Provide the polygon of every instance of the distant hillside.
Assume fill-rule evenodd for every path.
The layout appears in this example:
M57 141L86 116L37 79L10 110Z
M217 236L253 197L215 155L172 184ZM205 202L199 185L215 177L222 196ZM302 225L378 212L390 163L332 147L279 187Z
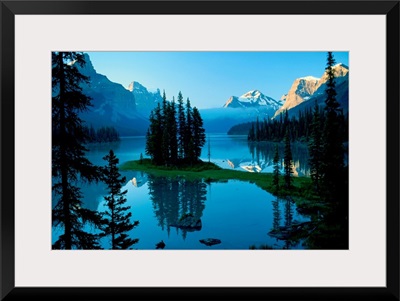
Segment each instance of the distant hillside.
M233 126L228 130L227 134L230 135L248 135L252 125L255 122L247 122L245 123L241 123Z

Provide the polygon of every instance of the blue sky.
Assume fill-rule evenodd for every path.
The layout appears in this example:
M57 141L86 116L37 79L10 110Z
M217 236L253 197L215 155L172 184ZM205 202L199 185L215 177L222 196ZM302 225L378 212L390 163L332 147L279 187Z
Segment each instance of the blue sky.
M171 99L181 91L185 99L189 97L192 104L200 109L207 108L221 107L230 96L240 96L248 91L257 89L266 95L278 99L289 90L294 80L299 77L310 76L321 77L325 69L327 52L223 52L219 51L209 52L183 52L88 52L94 67L98 73L105 75L112 81L119 83L126 87L134 80L151 90L159 89L166 92L167 98ZM337 63L343 63L349 66L349 57L348 52L332 52Z

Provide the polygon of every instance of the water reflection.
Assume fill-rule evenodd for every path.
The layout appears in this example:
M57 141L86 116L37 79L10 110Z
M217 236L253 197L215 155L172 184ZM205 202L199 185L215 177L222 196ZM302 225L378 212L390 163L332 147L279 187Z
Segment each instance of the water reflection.
M277 198L272 201L273 218L272 227L269 233L270 236L275 238L277 242L283 242L282 248L287 249L300 248L302 243L305 238L305 232L301 231L303 227L309 223L308 221L298 221L294 220L294 216L295 204L291 196L286 198ZM283 215L283 221L281 220Z
M251 156L251 160L247 166L254 166L256 170L263 172L273 172L273 158L275 154L275 143L269 142L248 142L248 148ZM293 176L309 176L308 153L308 148L306 144L302 143L292 143L291 146L293 161L294 165ZM284 150L284 144L279 142L278 147L279 156L283 162Z
M201 220L205 206L207 190L207 185L201 180L188 181L183 178L177 178L157 177L150 175L148 177L148 186L150 199L152 202L153 210L158 222L158 226L163 230L167 230L169 236L172 227L176 228L177 233L181 232L183 239L185 239L188 232L200 230L202 228L196 227L190 227L182 228L173 226L179 224L183 216L191 216L195 220Z

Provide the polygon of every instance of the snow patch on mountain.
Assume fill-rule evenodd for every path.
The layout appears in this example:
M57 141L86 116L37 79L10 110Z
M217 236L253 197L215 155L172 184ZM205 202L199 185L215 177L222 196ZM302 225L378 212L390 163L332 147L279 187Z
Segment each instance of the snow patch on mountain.
M143 113L146 115L157 106L157 103L162 103L162 97L158 88L156 91L150 91L144 86L137 81L133 81L128 85L127 90L133 94L135 101L136 107L138 111Z
M302 77L299 79L303 79L307 81L319 81L320 79L321 78L317 78L313 76L304 76L306 77Z
M280 100L276 100L271 97L265 95L258 90L252 90L245 93L239 97L235 96L231 96L225 103L223 107L226 108L265 108L277 110L282 106L283 102Z

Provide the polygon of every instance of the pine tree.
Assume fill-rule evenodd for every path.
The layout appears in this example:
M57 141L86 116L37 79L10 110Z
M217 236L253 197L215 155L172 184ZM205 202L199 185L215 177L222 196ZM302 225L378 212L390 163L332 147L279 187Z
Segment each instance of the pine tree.
M278 146L276 143L275 148L275 154L273 160L274 167L273 168L273 181L272 183L276 193L277 192L279 191L279 185L280 171L280 167L279 160L280 162Z
M150 124L148 129L147 130L146 135L146 139L145 152L151 159L154 163L154 154L156 150L157 144L156 138L156 134L155 132L156 128L155 124L156 122L153 111L150 112L149 120Z
M282 133L283 135L281 136L284 136L287 132L289 130L290 124L288 113L288 112L287 108L284 113L283 125L282 129Z
M121 176L117 167L119 160L114 154L113 150L110 150L109 154L102 158L108 163L103 169L103 180L108 189L108 195L104 197L108 209L105 213L106 219L105 217L104 235L111 236L111 249L128 249L140 240L129 238L127 232L139 225L139 220L132 223L130 221L132 216L132 212L126 212L132 207L128 206L124 206L127 200L125 196L128 190L121 191L122 185L126 183L126 178Z
M83 54L75 52L52 52L52 170L53 182L52 189L57 202L52 211L52 222L54 226L61 226L64 231L53 245L53 249L99 249L98 236L86 231L84 226L88 223L100 226L101 218L98 212L83 208L81 189L75 184L79 181L84 182L92 182L100 179L100 173L99 168L92 164L84 155L87 150L84 146L89 137L85 134L83 121L79 117L79 113L87 110L91 105L91 99L82 93L81 83L88 83L89 79L79 72L77 65L84 66L85 62Z
M152 124L153 121L154 123L154 116L152 111L149 118L150 124L148 130L147 128L146 137L145 150L145 154L150 156L153 161L153 155L155 147L154 141L151 130Z
M168 117L168 121L170 134L170 160L171 164L176 164L178 160L178 127L176 117L176 110L175 101L174 97L172 101L170 104Z
M313 117L311 127L311 135L308 147L309 149L309 157L310 175L317 193L320 193L321 171L322 162L323 158L322 139L320 111L316 100L313 113Z
M184 142L185 158L188 162L193 163L194 161L194 151L193 130L193 112L189 98L187 98L186 107L186 119L184 135Z
M151 112L149 118L150 124L146 134L146 146L145 148L146 154L150 156L153 163L157 165L160 165L164 163L163 158L163 151L161 146L159 145L163 138L162 123L162 116L160 104L158 103L157 107Z
M291 151L290 136L288 128L285 135L284 161L284 176L285 188L289 190L292 188L292 184L293 178L292 180L293 168L292 153Z
M188 97L186 107L183 107L183 102L181 92L178 96L178 117L176 114L175 99L171 102L166 102L166 96L164 91L162 110L160 104L150 113L150 124L146 136L146 154L151 157L153 164L159 165L164 164L177 166L177 164L188 163L192 164L198 161L201 154L202 147L204 146L206 137L202 118L199 111L196 107L192 108Z
M194 157L194 161L196 161L200 159L202 147L204 146L206 139L205 131L203 127L203 121L200 114L199 110L195 107L193 109L193 138Z
M185 147L184 143L185 139L186 124L185 109L184 111L183 97L181 91L180 93L179 91L177 100L178 102L178 158L182 160L185 156Z
M162 159L162 163L165 164L169 164L170 160L170 142L171 138L170 134L170 128L171 124L169 122L169 106L167 102L166 97L165 91L164 90L163 95L162 110L160 118L161 124L162 138L161 143Z
M330 202L337 201L338 195L344 191L344 155L342 123L342 113L339 104L336 99L336 87L334 71L333 67L335 63L332 52L328 52L327 59L327 64L326 71L328 78L327 82L325 106L325 118L324 129L322 139L323 157L321 169L322 180L324 195L325 199Z

